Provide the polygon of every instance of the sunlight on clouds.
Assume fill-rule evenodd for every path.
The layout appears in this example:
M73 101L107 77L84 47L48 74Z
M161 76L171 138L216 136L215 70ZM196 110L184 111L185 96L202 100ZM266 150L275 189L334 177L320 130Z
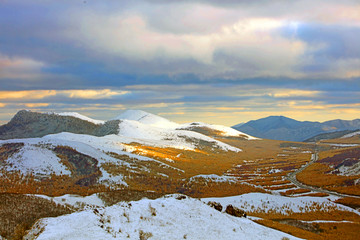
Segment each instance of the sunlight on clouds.
M4 103L0 103L0 107L5 107L7 105Z
M18 100L45 99L43 98L54 96L65 96L69 98L90 99L100 99L111 98L111 97L124 95L130 93L130 91L115 91L108 89L104 89L100 90L40 90L18 91L0 91L0 99L13 100L17 99Z
M222 111L236 111L245 110L248 108L240 107L218 107L214 108L214 109Z
M142 105L144 109L145 108L164 108L170 106L166 103L156 103L152 104L146 104Z
M279 91L274 93L269 93L269 97L270 96L277 98L287 98L291 97L302 96L313 97L319 94L320 93L319 91L315 91L299 90L288 90L284 89L286 90L276 90L274 91Z
M28 91L0 91L0 99L4 99L8 100L19 99L19 100L24 99L22 100L29 99L42 99L46 97L53 96L54 96L58 93L57 92L56 90L30 90Z
M287 24L283 21L274 19L264 18L251 18L253 19L248 19L242 20L230 26L224 26L222 30L226 34L230 34L235 33L240 34L244 34L244 32L254 32L267 31L281 27Z
M300 109L315 110L320 110L327 109L327 107L323 105L304 105L302 106L292 106L293 109Z
M73 90L57 91L59 94L69 96L67 97L73 98L92 99L97 99L110 98L114 96L124 95L125 94L129 93L129 91L113 91L109 89L104 89L102 90Z
M162 112L160 113L157 114L161 116L174 115L183 115L186 113L184 112Z
M27 107L31 108L42 107L46 107L50 105L49 103L25 103L24 105Z

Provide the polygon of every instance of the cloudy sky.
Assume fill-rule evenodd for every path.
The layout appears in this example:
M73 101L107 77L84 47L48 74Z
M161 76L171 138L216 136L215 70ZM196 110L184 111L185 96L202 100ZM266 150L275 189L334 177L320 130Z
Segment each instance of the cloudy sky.
M231 126L238 123L271 115L283 115L300 120L311 120L322 121L339 118L346 119L360 118L360 0L275 0L271 1L261 0L134 0L130 1L108 0L31 0L0 0L0 124L6 123L18 110L25 109L43 112L75 111L97 119L111 119L126 109L142 109L178 122L200 121Z

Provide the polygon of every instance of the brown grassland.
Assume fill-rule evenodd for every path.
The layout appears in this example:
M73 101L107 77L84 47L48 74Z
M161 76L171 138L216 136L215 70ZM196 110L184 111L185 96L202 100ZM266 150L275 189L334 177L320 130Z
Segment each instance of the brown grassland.
M303 171L297 175L297 179L302 182L308 185L319 187L333 191L347 194L356 195L360 196L360 185L354 185L355 180L360 179L360 174L356 175L348 176L337 174L335 167L343 163L347 159L353 159L360 158L360 148L356 148L352 147L346 149L323 152L319 154L319 161L313 164L308 167Z
M20 194L12 194L0 193L0 235L8 239L12 239L16 240L21 239L27 229L29 229L35 222L38 219L46 217L54 217L70 213L73 211L67 207L59 205L51 201L42 198Z
M182 193L196 198L230 196L253 192L269 192L274 191L285 196L328 196L324 194L311 192L307 189L299 188L287 179L287 175L310 161L312 153L316 147L312 144L298 143L269 140L256 140L248 141L243 138L225 137L216 132L208 132L214 137L223 142L242 149L239 153L223 151L210 145L203 144L199 149L192 151L173 148L162 148L132 143L128 145L135 149L134 154L152 158L157 161L148 161L126 155L121 155L111 152L106 152L109 156L121 160L127 164L104 163L100 166L96 165L97 161L89 156L83 155L68 147L62 146L54 150L63 163L71 170L72 176L43 176L23 175L18 172L9 172L1 171L0 184L0 198L9 200L1 201L1 216L12 208L16 217L0 217L7 224L0 224L0 234L10 239L17 239L39 218L50 216L56 216L71 212L69 208L59 206L47 200L21 194L42 194L50 196L59 196L65 194L89 195L97 192L108 205L121 201L137 200L143 197L156 198L169 193ZM359 215L349 212L323 208L315 204L310 210L303 213L296 213L289 211L284 214L275 211L265 212L255 209L247 215L261 217L258 223L307 239L342 239L356 239L356 233L360 232L359 226L360 220ZM350 177L328 174L332 167L324 163L316 162L297 175L298 180L306 184L325 188L341 192L360 194L358 186L346 185L346 181L355 179L360 176ZM101 176L100 167L113 176L122 176L128 187L120 183L111 183L109 187L95 181ZM20 145L0 147L0 166L6 161L7 157L20 150ZM332 150L332 147L323 146L320 155L320 160L329 157L333 157L344 152L346 150ZM355 208L359 208L360 202L355 198L342 198L336 202ZM214 180L193 176L215 174L230 181ZM24 208L28 209L26 213L30 216L28 220L20 217L20 213ZM336 221L329 223L317 223L305 222L317 220ZM37 204L42 207L41 212L36 208ZM88 172L86 166L91 166L92 171Z

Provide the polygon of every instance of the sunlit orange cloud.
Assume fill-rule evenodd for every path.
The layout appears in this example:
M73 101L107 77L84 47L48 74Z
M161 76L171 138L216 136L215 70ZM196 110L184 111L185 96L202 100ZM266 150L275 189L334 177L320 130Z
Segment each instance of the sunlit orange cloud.
M217 110L226 111L232 110L233 111L246 110L246 108L240 107L218 107L214 108Z
M25 106L30 108L41 107L46 107L50 105L49 103L26 103Z
M54 90L30 90L28 91L0 91L0 99L12 100L15 99L42 99L49 96L54 96L56 95L56 91Z
M171 108L184 105L184 102L167 103L162 102L160 103L146 104L142 104L135 107L140 108L160 108L171 107Z
M59 94L69 96L67 97L73 98L77 98L94 99L98 99L109 98L113 96L119 95L123 95L129 93L129 91L113 91L109 89L105 89L101 90L73 90L57 91Z
M141 106L144 108L162 108L167 107L170 105L166 103L155 103L153 104L146 104Z
M186 113L184 112L161 112L163 113L159 113L157 114L161 116L172 115L183 115Z
M273 93L268 94L276 98L282 98L298 96L315 96L319 94L320 93L319 91L315 91L299 90L283 90Z
M0 99L11 100L19 99L26 100L42 99L46 97L54 96L58 95L59 96L63 96L71 98L95 99L111 98L112 96L123 95L129 93L129 91L113 91L109 89L103 89L101 90L39 90L17 91L0 91Z
M7 104L1 103L0 102L0 107L5 107L6 105Z

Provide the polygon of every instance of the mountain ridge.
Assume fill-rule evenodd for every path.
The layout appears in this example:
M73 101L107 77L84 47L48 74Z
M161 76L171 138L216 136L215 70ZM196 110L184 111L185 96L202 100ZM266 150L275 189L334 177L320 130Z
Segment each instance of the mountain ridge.
M299 121L283 116L269 116L269 117L253 120L239 126L237 125L233 126L233 128L240 131L255 137L271 139L275 140L294 141L303 141L311 138L317 135L336 131L353 130L360 128L360 119L348 120L343 120L339 119L331 120L323 122L311 121Z

